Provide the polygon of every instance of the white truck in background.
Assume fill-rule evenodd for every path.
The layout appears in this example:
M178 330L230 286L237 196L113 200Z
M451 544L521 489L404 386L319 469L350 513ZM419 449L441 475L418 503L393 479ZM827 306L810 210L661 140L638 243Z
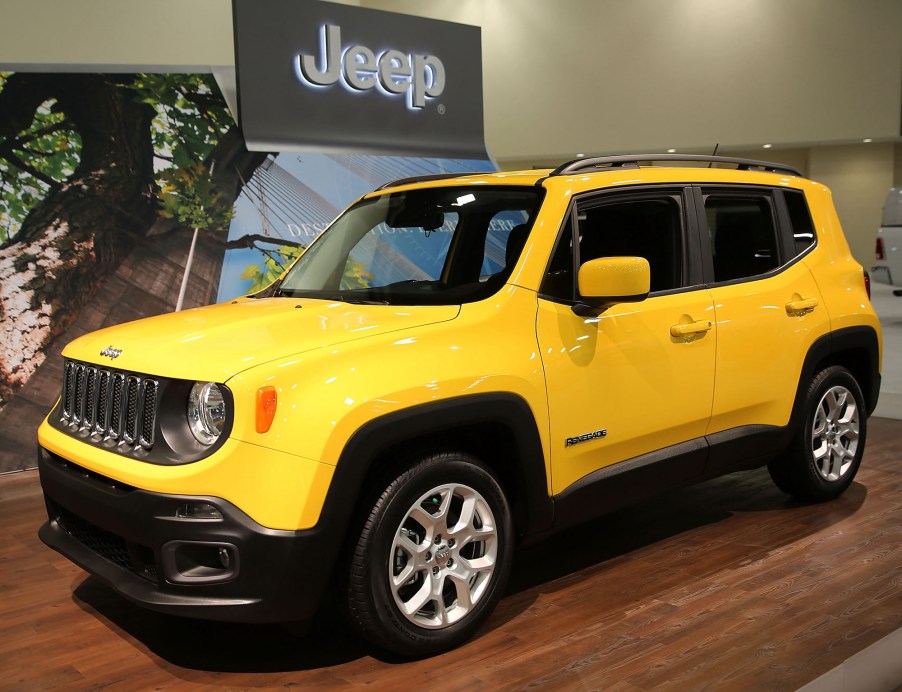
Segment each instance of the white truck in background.
M876 260L870 271L871 277L874 281L890 284L895 287L902 287L902 187L892 187L888 193L884 204L881 225L877 234L875 251L876 255ZM895 295L902 296L902 288L894 291Z

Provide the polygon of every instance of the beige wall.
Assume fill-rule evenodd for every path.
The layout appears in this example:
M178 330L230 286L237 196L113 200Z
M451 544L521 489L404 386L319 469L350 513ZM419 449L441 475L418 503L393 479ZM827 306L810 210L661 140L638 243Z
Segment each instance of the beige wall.
M720 152L783 161L830 185L856 258L869 267L873 252L873 238L887 188L902 181L902 0L467 0L343 0L347 3L482 26L483 39L485 124L488 148L504 168L555 163L583 154L663 151L708 152L719 142ZM226 84L233 66L231 0L4 0L0 28L0 69L105 69L214 70ZM865 136L877 140L867 145L859 143Z
M717 142L724 148L749 148L763 144L792 145L899 137L902 99L902 2L895 0L510 0L363 0L362 5L479 25L483 28L486 132L491 151L500 160L558 157L586 153L666 150L671 147L711 150Z
M232 0L41 0L0 0L0 69L57 69L100 68L127 69L137 67L162 71L208 71L217 67L234 67ZM360 0L331 0L343 4L360 5Z
M809 177L824 183L832 190L837 211L855 258L867 268L873 264L876 232L880 225L882 209L887 192L893 184L893 145L872 145L816 147L810 151Z
M161 71L182 71L203 66L233 66L234 61L231 0L155 0L151 3L132 0L2 0L2 19L0 23L0 67L46 69L53 65L91 68L142 65Z

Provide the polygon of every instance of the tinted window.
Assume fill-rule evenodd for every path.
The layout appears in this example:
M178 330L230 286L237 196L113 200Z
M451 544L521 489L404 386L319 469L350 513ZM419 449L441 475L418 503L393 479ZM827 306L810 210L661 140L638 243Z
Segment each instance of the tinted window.
M491 219L485 241L484 254L484 260L480 276L486 277L496 274L508 267L512 267L524 245L528 234L528 218L526 213L522 211L503 211Z
M644 196L626 200L622 198L605 202L593 200L578 204L576 214L580 264L598 258L622 256L643 257L649 261L651 278L650 292L674 289L682 286L683 266L681 210L678 196ZM560 240L547 272L542 291L545 295L572 300L574 275L573 270L572 241L565 232Z
M720 282L755 276L771 271L780 265L777 238L770 196L746 196L708 195L705 200L705 209L712 247L715 281Z
M814 226L804 193L800 191L787 189L783 192L791 223L796 254L800 254L815 243L816 237Z
M654 198L608 203L578 212L579 244L579 263L603 257L632 256L642 257L648 260L650 267L652 292L681 287L682 246L681 237L680 207L674 198Z

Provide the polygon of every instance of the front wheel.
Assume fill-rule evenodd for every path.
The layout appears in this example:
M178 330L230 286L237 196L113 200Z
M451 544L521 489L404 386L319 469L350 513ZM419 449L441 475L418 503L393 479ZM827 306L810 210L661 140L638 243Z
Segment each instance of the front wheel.
M867 416L863 395L857 382L849 371L839 366L831 366L818 373L810 385L804 400L804 420L787 454L771 463L768 468L774 482L781 490L800 499L822 501L836 498L851 484L860 465L865 443Z
M354 626L373 643L407 657L421 657L447 650L471 637L488 616L501 595L509 573L512 554L512 533L510 511L504 492L492 472L478 460L465 454L436 454L420 460L389 483L375 503L364 524L348 565L347 609Z

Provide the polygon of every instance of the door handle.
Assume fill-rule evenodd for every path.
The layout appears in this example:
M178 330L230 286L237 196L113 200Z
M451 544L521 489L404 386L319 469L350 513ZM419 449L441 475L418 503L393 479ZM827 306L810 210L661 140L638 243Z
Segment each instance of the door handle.
M803 299L800 296L799 299L788 302L785 306L786 311L789 315L798 316L803 316L813 311L818 304L818 300L815 298Z
M676 337L683 337L695 334L707 332L713 327L713 323L711 321L703 320L684 324L682 323L672 325L670 329L671 336Z

